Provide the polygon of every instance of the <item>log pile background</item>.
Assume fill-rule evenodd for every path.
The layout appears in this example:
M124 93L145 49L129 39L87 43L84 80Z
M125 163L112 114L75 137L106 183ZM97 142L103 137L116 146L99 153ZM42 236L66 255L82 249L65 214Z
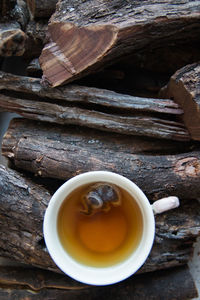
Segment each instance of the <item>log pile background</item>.
M83 1L57 0L9 0L1 0L0 8L0 111L14 112L21 116L12 120L4 136L1 147L2 154L8 159L8 167L0 166L0 256L22 263L22 266L0 267L0 299L103 299L192 299L198 295L187 265L193 254L193 246L200 232L200 115L200 1L154 1L90 0ZM137 274L118 284L106 287L93 287L82 284L62 274L52 261L45 247L42 230L43 216L51 196L62 183L73 176L91 170L109 170L124 175L136 183L145 193L152 202L164 196L176 195L180 198L181 206L175 210L156 216L156 234L154 246L147 261ZM14 64L20 58L21 65Z

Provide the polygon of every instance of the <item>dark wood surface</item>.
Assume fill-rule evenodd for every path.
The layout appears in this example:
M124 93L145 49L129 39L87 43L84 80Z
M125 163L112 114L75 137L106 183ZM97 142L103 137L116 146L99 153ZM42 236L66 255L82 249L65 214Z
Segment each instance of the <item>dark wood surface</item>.
M109 1L109 3L101 0L85 1L80 4L80 1L69 2L68 0L61 0L57 5L55 14L51 17L51 21L48 27L49 37L49 42L44 48L40 57L40 61L44 76L43 79L54 87L67 82L71 81L96 70L107 64L113 63L118 59L131 53L138 52L151 44L152 49L169 44L174 43L178 45L180 41L190 39L190 41L198 39L200 31L200 26L198 26L198 21L200 17L198 2L178 1L162 1L159 3L155 1L136 1L132 2L124 1ZM62 11L66 11L65 15Z
M38 299L133 299L191 299L197 295L193 279L186 266L193 254L193 246L200 234L199 197L200 192L199 101L199 63L191 64L200 60L200 21L199 1L147 1L59 0L56 12L51 18L47 34L48 19L56 0L43 1L33 0L22 1L10 0L1 0L0 5L0 64L5 65L3 56L21 55L25 65L16 70L15 60L13 56L13 72L21 74L28 65L27 73L40 78L43 72L37 63L30 68L30 61L34 58L38 59L45 44L41 59L44 74L42 84L39 79L0 73L0 110L18 112L30 119L16 119L12 121L4 137L2 149L11 169L0 166L0 256L25 264L18 267L0 267L0 299ZM156 216L156 235L152 252L143 267L132 277L116 285L104 287L86 286L64 275L55 265L46 250L42 230L43 216L52 193L68 178L85 171L103 169L110 170L126 176L138 184L147 195L151 203L162 196L177 195L180 199L180 208ZM48 84L54 86L75 80L75 84L49 89ZM164 86L162 93L158 94L160 89Z
M8 267L6 268L0 267L0 298L2 300L8 299L9 300L33 299L42 300L57 299L62 300L71 299L69 300L78 299L109 299L122 299L126 300L131 299L137 300L144 299L148 299L152 300L157 299L163 300L161 299L169 300L173 299L180 300L186 300L191 299L197 296L197 292L191 275L187 267L180 267L173 269L151 273L146 275L133 276L122 282L108 287L98 287L83 285L69 278L69 277L42 270L30 268L16 268ZM4 289L1 288L3 284Z
M183 119L187 128L189 131L192 138L196 140L200 141L200 63L195 63L185 66L176 72L171 78L167 86L163 88L160 94L168 98L172 99L182 107L184 111Z
M34 19L35 18L39 18L43 17L46 18L50 17L55 10L56 4L58 0L42 0L44 1L38 0L26 0L26 2L30 11L30 12Z
M200 177L200 154L198 146L192 149L188 152L177 153L164 155L139 153L135 154L134 149L127 145L127 151L125 145L121 148L119 141L113 137L111 141L106 140L97 135L97 139L95 133L89 137L82 131L77 140L77 134L73 135L73 130L68 134L68 126L62 129L57 131L55 125L51 127L47 125L42 126L40 123L27 123L29 121L19 120L12 122L4 138L2 146L2 152L6 157L10 158L16 167L22 169L26 170L43 177L57 178L65 180L74 176L77 174L93 170L109 170L123 175L133 181L151 198L174 195L179 197L192 199L199 197L200 191L200 187L199 183Z
M137 135L184 141L191 140L187 130L184 126L183 122L177 119L183 112L179 107L170 100L143 98L119 94L111 91L77 86L68 86L63 89L54 90L42 88L38 79L17 76L1 73L0 75L2 79L0 87L3 90L0 95L0 108L4 110L15 112L25 117L32 119L65 125L70 124L78 125L113 132L132 135ZM17 94L7 93L6 90L10 91L21 92ZM42 98L34 98L37 94ZM52 101L52 98L57 99L57 101Z

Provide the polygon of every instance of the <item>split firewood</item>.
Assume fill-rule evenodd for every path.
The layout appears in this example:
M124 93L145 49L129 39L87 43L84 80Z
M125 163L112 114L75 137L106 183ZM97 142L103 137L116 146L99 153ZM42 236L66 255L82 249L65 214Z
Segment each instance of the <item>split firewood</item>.
M177 45L181 42L189 39L194 41L199 38L200 31L199 18L200 20L199 3L189 2L173 3L166 0L159 4L154 1L147 1L128 2L111 0L109 3L101 0L87 0L81 3L77 1L60 0L57 4L56 11L51 18L51 21L48 27L49 41L44 48L40 57L40 61L44 76L42 80L54 87L71 81L113 63L120 58L132 53L133 54L150 45L152 49L173 43Z
M0 224L1 228L0 243L0 255L15 260L40 267L46 269L53 270L57 272L61 272L55 265L46 250L43 238L42 227L44 213L50 199L50 195L45 188L38 185L16 172L1 166L0 169ZM193 244L200 233L199 201L182 202L180 207L172 211L156 216L156 236L154 245L150 255L144 266L140 269L140 273L148 272L171 267L186 264L191 257L193 252Z
M34 18L47 18L51 16L55 10L56 6L56 4L58 0L46 0L40 1L42 0L26 0L26 2L28 6L30 13L33 19Z
M160 94L164 97L171 98L183 108L184 112L183 119L186 126L192 138L196 140L200 141L200 66L199 62L194 64L188 65L177 71L171 78L168 85L162 90Z
M7 132L4 136L2 147L2 154L11 159L14 164L17 168L32 172L43 177L55 178L65 180L77 174L93 170L109 170L121 174L135 182L151 199L163 196L175 195L182 198L198 198L200 193L200 187L199 183L200 175L200 153L198 147L186 153L159 155L155 155L151 154L147 155L141 153L135 154L135 149L142 148L142 142L134 147L134 139L131 143L130 135L126 140L126 145L119 141L120 136L109 139L108 135L104 138L98 133L85 134L83 129L79 135L66 127L56 129L55 125L49 127L49 125L22 120L12 120ZM152 143L151 149L154 147Z
M177 105L170 100L143 98L120 94L110 91L77 86L70 86L55 90L42 88L38 79L29 78L10 75L5 73L0 73L1 78L0 89L5 90L0 95L0 108L11 112L15 112L28 118L43 121L65 125L70 124L79 125L102 130L107 131L133 135L140 135L165 139L170 139L184 141L190 140L189 135L182 122L175 119L183 112ZM22 100L19 93L18 97L8 91L21 92ZM41 96L37 101L33 100L33 95ZM58 99L55 103L51 98ZM30 93L30 100L27 93Z
M0 56L21 56L24 54L25 48L26 34L19 28L21 28L18 22L11 22L9 23L0 23Z
M181 267L137 276L133 276L123 282L110 286L101 287L87 286L74 281L66 276L53 273L48 271L26 268L14 268L10 267L4 268L0 267L0 298L9 300L18 299L35 299L39 300L60 299L58 300L76 299L80 298L89 300L94 299L121 299L126 300L131 299L138 300L147 299L152 300L156 299L160 300L164 298L166 300L176 299L177 300L187 300L198 296L198 294L192 277L187 267Z

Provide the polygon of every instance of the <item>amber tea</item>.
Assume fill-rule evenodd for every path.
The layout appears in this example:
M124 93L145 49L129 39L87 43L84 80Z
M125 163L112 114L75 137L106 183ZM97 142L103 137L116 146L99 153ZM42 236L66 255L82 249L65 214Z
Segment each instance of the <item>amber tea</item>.
M97 267L108 267L117 264L124 260L136 249L140 242L142 236L143 226L143 220L141 211L136 201L127 191L112 184L101 182L96 182L79 187L69 194L64 201L59 211L57 223L58 234L62 245L69 255L79 262L88 266Z

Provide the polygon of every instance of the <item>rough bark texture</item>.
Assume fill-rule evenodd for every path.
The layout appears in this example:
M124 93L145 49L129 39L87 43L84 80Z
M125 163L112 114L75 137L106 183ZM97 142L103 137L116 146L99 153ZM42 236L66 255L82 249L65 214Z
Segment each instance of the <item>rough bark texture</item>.
M27 34L26 50L24 54L25 59L29 60L30 59L38 57L41 53L43 47L45 43L46 39L47 21L44 19L41 19L37 20L31 20L27 25L25 30L26 36Z
M196 140L200 141L200 66L199 62L194 64L188 65L177 71L171 78L167 87L166 87L161 91L161 95L165 96L167 98L171 98L183 108L184 112L183 119L185 124L189 131L192 138Z
M10 22L8 23L1 23L0 26L0 56L6 56L4 57L11 56L22 56L25 50L25 47L26 35L20 28L20 27L19 23L15 22Z
M26 0L28 6L31 14L33 18L46 18L50 17L55 10L56 6L56 4L58 0L42 0L44 1L38 0Z
M50 196L48 192L43 188L26 179L15 171L8 170L1 166L0 169L0 221L1 225L0 248L0 255L14 259L25 263L60 272L49 256L44 245L42 230L43 215L48 203ZM193 250L192 246L200 232L199 202L195 201L188 202L182 202L179 208L164 214L156 216L156 236L154 245L151 253L144 266L140 269L140 273L148 272L180 265L187 263L191 257Z
M183 114L183 110L173 101L168 99L156 99L137 97L132 96L123 94L116 93L109 90L105 90L96 88L87 87L76 85L69 85L58 88L53 89L48 87L44 88L40 83L39 79L29 77L13 75L9 73L0 72L0 90L6 90L11 91L20 92L22 98L25 97L24 94L28 94L33 95L38 97L51 99L58 100L64 100L66 104L68 102L85 104L86 106L89 104L99 105L106 108L116 109L120 109L120 111L126 111L130 113L135 113L139 112L152 114L155 113L174 115L178 116ZM37 66L37 61L34 60Z
M200 17L199 6L199 1L190 2L186 1L147 1L117 1L113 0L108 2L101 0L85 1L81 3L79 1L59 0L55 14L51 17L51 22L48 27L49 35L49 42L44 48L40 57L40 61L44 76L44 80L54 87L73 80L97 69L103 65L111 63L125 55L136 52L150 45L154 49L160 46L162 39L162 45L168 45L172 43L180 44L185 39L195 40L199 37L200 29L199 21Z
M57 299L62 300L85 299L90 300L97 299L107 299L128 300L132 299L137 300L145 299L155 300L153 299L163 300L161 299L169 300L173 299L180 300L187 300L198 296L192 277L187 267L180 267L175 269L167 270L145 275L135 276L115 285L107 287L95 287L82 285L72 280L65 276L39 270L31 269L14 269L12 268L0 269L0 287L3 283L5 288L0 288L0 299L3 300L33 299L42 300Z
M177 120L182 111L170 100L143 98L119 94L111 91L77 86L70 86L56 89L42 88L38 79L10 75L2 72L0 73L1 78L0 89L4 90L0 93L0 107L1 109L17 113L28 118L43 121L65 125L66 124L71 124L89 127L107 131L133 135L145 136L184 141L190 140L190 137L182 122ZM10 93L10 90L21 93ZM56 103L52 99L57 99ZM34 96L40 96L40 98Z
M123 175L134 181L151 198L173 195L186 198L198 198L200 193L200 187L199 183L200 175L200 153L198 147L192 151L180 154L166 155L154 155L134 154L143 148L142 142L134 148L134 139L131 143L131 137L127 137L125 144L123 142L123 137L120 143L113 137L109 142L109 136L102 138L102 136L91 132L91 136L82 132L78 135L73 133L73 128L68 132L68 128L58 129L54 126L49 127L38 123L28 123L28 121L18 120L14 120L11 124L7 132L4 137L2 148L3 155L10 158L16 167L29 171L44 177L56 178L65 180L77 174L93 170L109 170ZM153 144L149 147L153 148ZM121 139L119 134L118 139ZM128 138L130 139L129 145Z

